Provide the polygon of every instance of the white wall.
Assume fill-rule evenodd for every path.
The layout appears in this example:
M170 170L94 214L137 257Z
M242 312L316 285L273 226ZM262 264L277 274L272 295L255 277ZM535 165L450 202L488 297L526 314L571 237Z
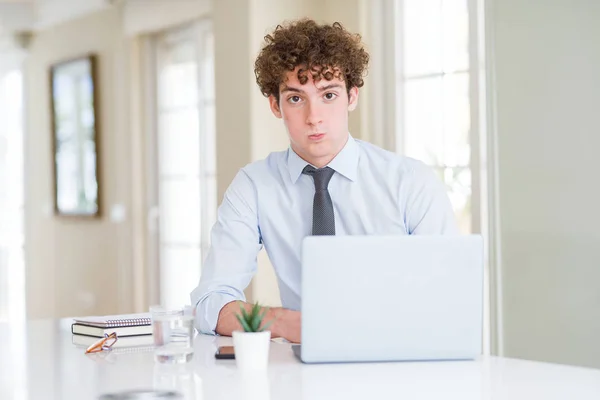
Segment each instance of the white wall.
M128 137L128 105L127 96L128 68L127 43L122 32L121 15L119 8L110 8L35 34L30 45L25 71L27 130L25 148L25 208L27 312L29 318L123 312L129 311L131 306L130 284L131 240L131 226L129 218L121 224L112 223L108 215L113 204L123 204L130 211L130 143ZM49 68L53 63L90 53L98 53L99 126L100 172L102 218L94 220L55 217L53 213L52 138L50 116L50 101Z
M160 1L134 0L128 0L124 3L123 16L124 27L126 35L131 35L145 33L153 33L170 28L177 25L195 20L200 16L204 16L211 12L211 0L165 0Z
M499 153L503 298L504 352L505 356L600 367L600 178L598 164L600 144L600 23L600 3L596 0L495 0L492 15L495 51Z

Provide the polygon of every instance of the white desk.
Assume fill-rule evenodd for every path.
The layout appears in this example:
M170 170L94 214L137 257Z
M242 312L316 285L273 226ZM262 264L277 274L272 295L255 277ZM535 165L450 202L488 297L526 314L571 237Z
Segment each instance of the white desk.
M600 399L600 370L580 368L486 356L479 361L317 365L302 365L293 355L289 344L271 343L270 365L266 372L253 375L243 375L236 370L235 361L213 359L217 345L231 344L231 338L196 336L194 360L189 364L173 368L154 363L152 351L129 353L114 352L91 355L86 355L72 344L69 319L55 321L44 320L28 322L23 333L16 327L0 324L0 399L96 399L100 394L130 389L177 389L191 399L258 399L262 400L289 399L375 399L384 398L407 399L508 399L512 400L521 399Z

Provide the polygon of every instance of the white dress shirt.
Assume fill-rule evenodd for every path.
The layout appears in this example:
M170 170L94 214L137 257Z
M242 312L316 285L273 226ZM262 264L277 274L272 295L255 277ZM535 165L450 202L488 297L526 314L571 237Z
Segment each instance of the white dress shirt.
M283 308L300 310L301 256L301 243L304 237L311 234L313 197L315 192L313 178L301 172L307 164L291 148L286 151L271 153L266 159L249 164L240 170L231 183L218 210L218 217L211 234L211 248L203 266L199 285L191 294L192 305L196 305L196 328L203 333L214 334L220 309L227 303L236 300L245 301L244 290L250 282L257 269L257 255L263 245L276 272ZM327 186L334 206L336 235L385 235L458 234L456 220L444 186L431 168L419 161L398 155L349 136L346 145L328 165L336 171Z

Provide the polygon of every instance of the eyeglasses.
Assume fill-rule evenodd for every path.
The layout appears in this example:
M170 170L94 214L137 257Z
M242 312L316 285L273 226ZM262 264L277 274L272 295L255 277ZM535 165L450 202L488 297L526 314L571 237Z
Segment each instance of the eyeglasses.
M105 333L103 338L98 341L94 343L86 349L85 353L95 353L103 351L107 351L111 349L118 339L116 332L113 332L109 334Z

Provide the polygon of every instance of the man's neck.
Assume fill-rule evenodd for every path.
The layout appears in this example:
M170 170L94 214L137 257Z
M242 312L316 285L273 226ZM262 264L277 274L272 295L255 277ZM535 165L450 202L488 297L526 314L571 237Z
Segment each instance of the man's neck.
M322 168L329 164L335 157L337 154L336 155L319 158L319 159L310 161L308 160L304 160L306 161L317 168Z
M292 150L303 160L317 168L322 168L328 165L343 149L345 147L350 136L348 136L342 145L335 153L325 156L316 158L312 158L306 157L298 153L292 146Z

